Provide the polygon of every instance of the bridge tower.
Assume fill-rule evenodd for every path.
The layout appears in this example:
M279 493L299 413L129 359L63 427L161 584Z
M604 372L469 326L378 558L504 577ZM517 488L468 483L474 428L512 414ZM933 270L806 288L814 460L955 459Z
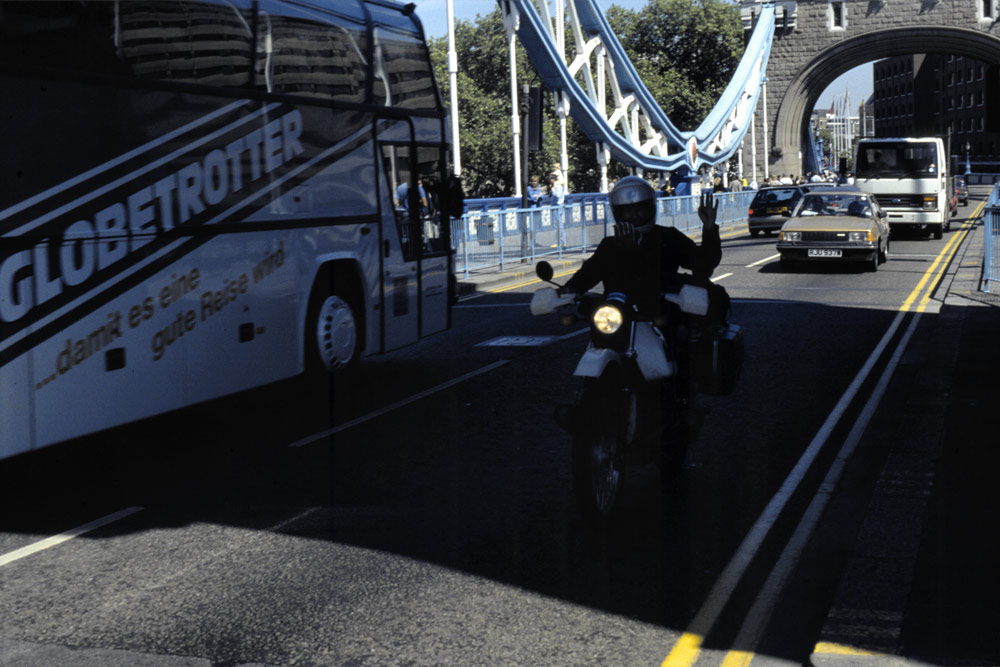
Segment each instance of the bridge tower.
M891 56L932 53L967 57L990 64L1000 64L1000 0L780 0L776 3L774 36L767 71L766 93L762 94L753 135L748 133L743 151L744 168L751 164L751 135L756 139L757 180L763 179L765 159L769 174L802 174L807 170L808 130L811 112L820 95L840 75L859 65ZM744 0L740 6L747 35L763 5L759 0ZM927 100L927 104L936 104L936 100Z

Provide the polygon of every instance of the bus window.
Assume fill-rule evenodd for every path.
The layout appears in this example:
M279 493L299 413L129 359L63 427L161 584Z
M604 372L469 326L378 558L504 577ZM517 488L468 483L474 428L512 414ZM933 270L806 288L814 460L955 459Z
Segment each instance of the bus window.
M418 190L410 190L412 171L409 146L385 145L382 150L383 155L382 164L385 171L395 214L396 225L405 260L414 261L419 256L421 244L419 222L423 211L420 209L427 207L426 190L418 180Z
M415 109L432 109L439 108L436 88L426 47L417 36L379 29L376 33L380 45L385 71L390 87L393 106Z
M438 188L439 170L442 160L442 149L438 147L418 146L416 163L410 159L410 146L384 145L383 150L383 165L392 195L398 230L405 257L410 262L418 257L442 253L448 251L448 239L442 230L441 213L438 209L436 193ZM411 188L412 178L416 178L417 190Z
M228 4L217 4L198 2L166 2L144 1L122 2L111 5L116 13L113 25L120 26L115 40L120 56L135 76L179 82L232 87L249 85L251 80L252 26L251 2L247 1Z
M364 54L367 48L367 40L363 25L356 25L341 19L341 23L317 24L314 16L308 21L286 16L269 16L265 14L261 18L261 38L266 43L269 36L272 50L269 54L266 47L258 50L258 70L266 71L265 82L269 91L290 94L360 103L365 101L366 64Z

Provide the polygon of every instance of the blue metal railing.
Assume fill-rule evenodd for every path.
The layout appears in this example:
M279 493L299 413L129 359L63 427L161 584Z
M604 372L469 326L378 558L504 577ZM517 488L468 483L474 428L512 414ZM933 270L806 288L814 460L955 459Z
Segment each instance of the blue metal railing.
M533 265L537 258L551 256L559 258L570 255L580 256L594 249L612 230L613 220L608 207L606 193L567 195L564 206L554 205L549 198L543 198L541 206L521 209L519 198L467 199L467 212L459 219L452 221L452 244L455 251L455 273L467 279L472 271L498 267L501 272L510 265L529 262ZM666 197L658 199L658 224L675 227L692 237L697 237L701 230L701 222L697 215L698 197ZM755 191L716 193L715 198L719 206L717 222L721 228L734 227L745 222L747 209Z
M995 185L988 199L984 212L984 247L983 270L983 292L991 292L991 281L1000 279L1000 244L997 239L1000 235L1000 182L994 181Z

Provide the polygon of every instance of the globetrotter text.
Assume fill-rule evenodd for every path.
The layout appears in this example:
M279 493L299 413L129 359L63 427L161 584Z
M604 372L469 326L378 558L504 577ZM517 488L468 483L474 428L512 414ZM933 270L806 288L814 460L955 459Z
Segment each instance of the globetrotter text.
M10 323L25 317L35 308L62 294L66 288L82 285L97 273L123 260L162 234L188 222L303 153L300 137L303 131L302 113L298 110L291 111L213 149L201 158L131 191L138 177L122 188L122 196L109 205L104 199L99 210L87 212L76 207L65 215L67 223L60 233L51 234L31 247L3 257L0 263L0 321Z

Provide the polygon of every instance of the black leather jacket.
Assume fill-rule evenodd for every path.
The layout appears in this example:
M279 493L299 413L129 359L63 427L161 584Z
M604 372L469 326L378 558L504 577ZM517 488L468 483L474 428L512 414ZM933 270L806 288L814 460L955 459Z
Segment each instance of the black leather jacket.
M675 228L656 226L648 233L641 235L637 244L630 248L623 247L620 241L612 236L604 238L594 253L565 285L568 290L578 293L586 292L599 283L603 283L604 293L625 292L638 305L640 313L650 317L660 313L662 308L660 294L678 286L678 268L691 269L695 281L707 281L721 260L721 241L717 224L705 229L701 246Z

